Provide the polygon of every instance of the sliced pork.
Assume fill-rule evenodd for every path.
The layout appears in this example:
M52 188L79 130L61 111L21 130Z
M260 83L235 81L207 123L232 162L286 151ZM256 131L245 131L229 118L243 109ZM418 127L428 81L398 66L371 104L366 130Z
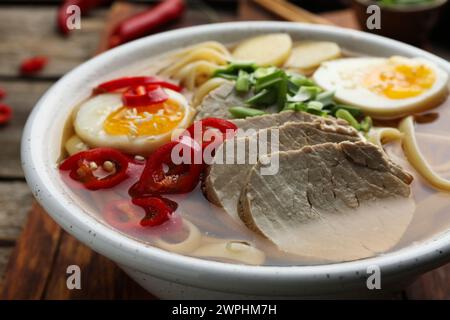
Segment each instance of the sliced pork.
M355 142L327 143L304 147L299 150L282 151L263 157L250 170L240 196L239 209L239 216L249 228L268 238L283 251L293 254L325 261L347 261L369 257L377 253L386 252L397 243L410 223L415 207L410 188L412 176L390 161L381 149L370 143L359 141ZM261 168L265 166L260 162L275 156L279 159L279 172L275 175L261 175Z
M357 131L346 125L333 124L320 118L311 122L288 122L280 127L270 128L259 130L257 134L245 137L238 137L225 141L216 152L214 163L209 166L203 182L203 191L207 198L213 203L223 208L237 223L241 223L238 214L238 202L241 190L245 184L248 173L257 161L259 156L275 152L302 148L307 145L313 145L328 142L357 141L361 139ZM301 113L292 113L291 116L297 116Z

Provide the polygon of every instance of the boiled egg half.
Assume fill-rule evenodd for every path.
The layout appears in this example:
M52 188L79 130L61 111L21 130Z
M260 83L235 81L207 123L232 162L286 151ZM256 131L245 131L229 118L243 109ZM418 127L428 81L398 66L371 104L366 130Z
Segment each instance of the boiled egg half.
M367 114L376 118L395 118L422 111L436 107L444 101L448 94L448 74L430 61L420 58L408 58L397 56L387 58L371 58L365 57L340 59L323 63L313 76L314 81L324 90L334 91L336 100L343 103L358 107Z
M176 129L187 128L190 124L195 111L190 106L187 100L182 94L168 89L164 89L170 98L162 103L147 106L131 107L124 106L120 93L112 93L96 95L80 105L75 117L74 124L75 131L80 138L91 147L110 147L118 149L126 153L143 155L147 155L160 146L170 141L172 132Z

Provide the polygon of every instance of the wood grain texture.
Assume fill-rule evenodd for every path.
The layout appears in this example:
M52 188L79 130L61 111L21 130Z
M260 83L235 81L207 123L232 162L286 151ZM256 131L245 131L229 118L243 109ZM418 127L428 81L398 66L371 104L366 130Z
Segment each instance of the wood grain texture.
M405 295L407 299L424 299L428 300L432 299L441 300L450 300L450 262L444 266L427 273L421 276L414 282L410 286L405 289Z
M13 247L9 246L5 247L0 247L0 293L1 291L4 276L4 272L5 272L8 261L11 253L12 253Z
M15 248L7 266L5 279L3 283L3 289L0 295L0 300L21 299L41 299L44 295L50 273L51 273L53 262L58 251L58 246L62 231L58 225L51 220L45 211L36 204L34 204L33 209L25 226L25 232L23 232Z
M43 298L48 299L154 299L154 297L136 284L122 271L112 262L106 258L96 253L71 236L63 232L59 248L59 252L54 262L45 294ZM68 290L66 283L67 277L66 270L69 265L76 265L80 267L81 273L81 290Z
M56 32L56 7L37 6L33 7L7 7L1 7L0 14L0 53L0 76L17 77L20 64L23 59L37 55L46 55L49 59L49 63L45 69L33 78L58 78L93 55L98 42L98 34L104 25L104 17L106 13L105 9L96 10L81 20L81 29L73 31L69 37L64 37Z
M2 149L0 153L0 178L12 178L16 179L23 178L23 173L20 161L20 142L23 129L30 112L36 103L46 90L51 86L52 82L46 81L33 82L11 81L0 81L0 88L2 88L7 92L7 96L2 102L10 105L13 110L13 119L6 125L0 127L0 144Z
M26 183L17 181L18 182L0 182L0 244L10 245L14 244L20 233L21 232L26 219L27 215L31 208L32 197L31 192ZM0 278L2 273L0 271Z

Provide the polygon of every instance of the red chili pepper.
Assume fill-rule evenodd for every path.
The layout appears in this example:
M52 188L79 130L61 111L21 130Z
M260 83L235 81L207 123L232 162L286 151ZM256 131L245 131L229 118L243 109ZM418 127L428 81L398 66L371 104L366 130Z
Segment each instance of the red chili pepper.
M32 57L25 60L21 63L20 70L21 74L26 75L32 74L36 73L40 71L46 66L48 62L48 58L44 56L34 56L36 57Z
M127 172L129 161L128 157L123 154L119 151L111 148L97 148L79 152L66 159L60 166L60 170L66 171L70 171L69 176L74 180L79 182L88 189L95 190L114 187L128 177ZM106 168L107 160L112 164L111 168Z
M178 218L165 228L154 228L170 219L170 218L177 208L177 203L166 198L158 197L149 197L145 198L134 199L131 201L122 199L110 202L103 211L103 215L106 221L116 229L126 232L138 233L141 229L141 227L152 227L152 235L157 235L160 233L176 231L182 223Z
M58 28L63 35L67 35L71 31L68 26L67 22L73 13L71 10L68 10L70 6L74 5L78 6L82 14L86 14L92 9L102 4L106 0L65 0L62 4L58 9L57 16L57 24Z
M144 218L140 221L140 225L146 227L150 227L159 225L163 223L168 220L173 212L177 209L178 205L177 203L168 199L157 197L146 197L144 198L136 198L132 200L133 204L137 205L144 209L146 214Z
M129 107L144 106L161 103L167 101L169 97L165 91L161 87L157 85L146 85L142 86L132 87L128 89L123 93L122 97L122 101L124 105Z
M0 89L0 99L3 99L7 95L5 90L1 88Z
M189 127L187 129L192 139L196 139L201 138L200 142L201 142L203 150L207 146L216 141L214 140L205 141L204 133L209 129L214 129L219 130L222 135L221 141L217 141L217 143L221 143L232 136L229 136L230 132L234 132L239 128L233 123L224 119L216 118L206 118L195 122ZM200 128L200 132L195 132L195 128ZM200 137L196 136L200 135Z
M124 77L108 81L101 84L94 88L94 94L110 92L137 86L151 84L158 85L162 87L170 89L179 92L183 89L177 85L160 79L156 77L151 77L140 76L138 77Z
M149 9L127 19L118 24L110 36L109 41L109 47L111 48L129 41L143 36L154 30L158 27L178 18L185 12L185 0L163 0L161 3Z
M197 186L203 166L200 164L195 164L193 160L191 164L174 164L171 156L173 148L179 144L184 142L173 141L162 146L149 156L142 174L138 182L133 185L129 190L129 194L133 197L151 196L161 194L177 194L190 192Z
M5 104L0 104L0 125L4 125L8 123L12 117L12 111L11 107Z

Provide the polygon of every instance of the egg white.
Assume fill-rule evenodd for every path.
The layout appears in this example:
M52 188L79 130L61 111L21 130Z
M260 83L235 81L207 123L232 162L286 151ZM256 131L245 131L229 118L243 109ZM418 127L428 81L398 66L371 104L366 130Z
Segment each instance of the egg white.
M324 62L314 74L313 79L322 89L327 90L334 91L336 100L343 103L358 107L366 114L376 118L386 119L399 117L433 108L442 103L448 95L448 74L433 63L427 60L419 58L414 58L410 60L426 64L435 73L436 79L432 87L417 96L403 99L392 99L374 92L366 88L362 84L363 80L368 70L372 70L387 63L388 58L376 58L361 57L357 58L347 58Z
M172 131L163 134L147 136L113 135L108 134L104 129L104 123L110 114L121 108L123 105L120 93L109 93L94 96L81 104L75 117L74 124L75 131L80 138L91 147L109 147L118 149L126 153L137 155L146 155L150 153L160 146L170 141L171 137ZM187 128L190 124L195 110L191 108L185 97L181 94L172 90L164 89L170 98L178 103L184 110L184 116L176 128Z

